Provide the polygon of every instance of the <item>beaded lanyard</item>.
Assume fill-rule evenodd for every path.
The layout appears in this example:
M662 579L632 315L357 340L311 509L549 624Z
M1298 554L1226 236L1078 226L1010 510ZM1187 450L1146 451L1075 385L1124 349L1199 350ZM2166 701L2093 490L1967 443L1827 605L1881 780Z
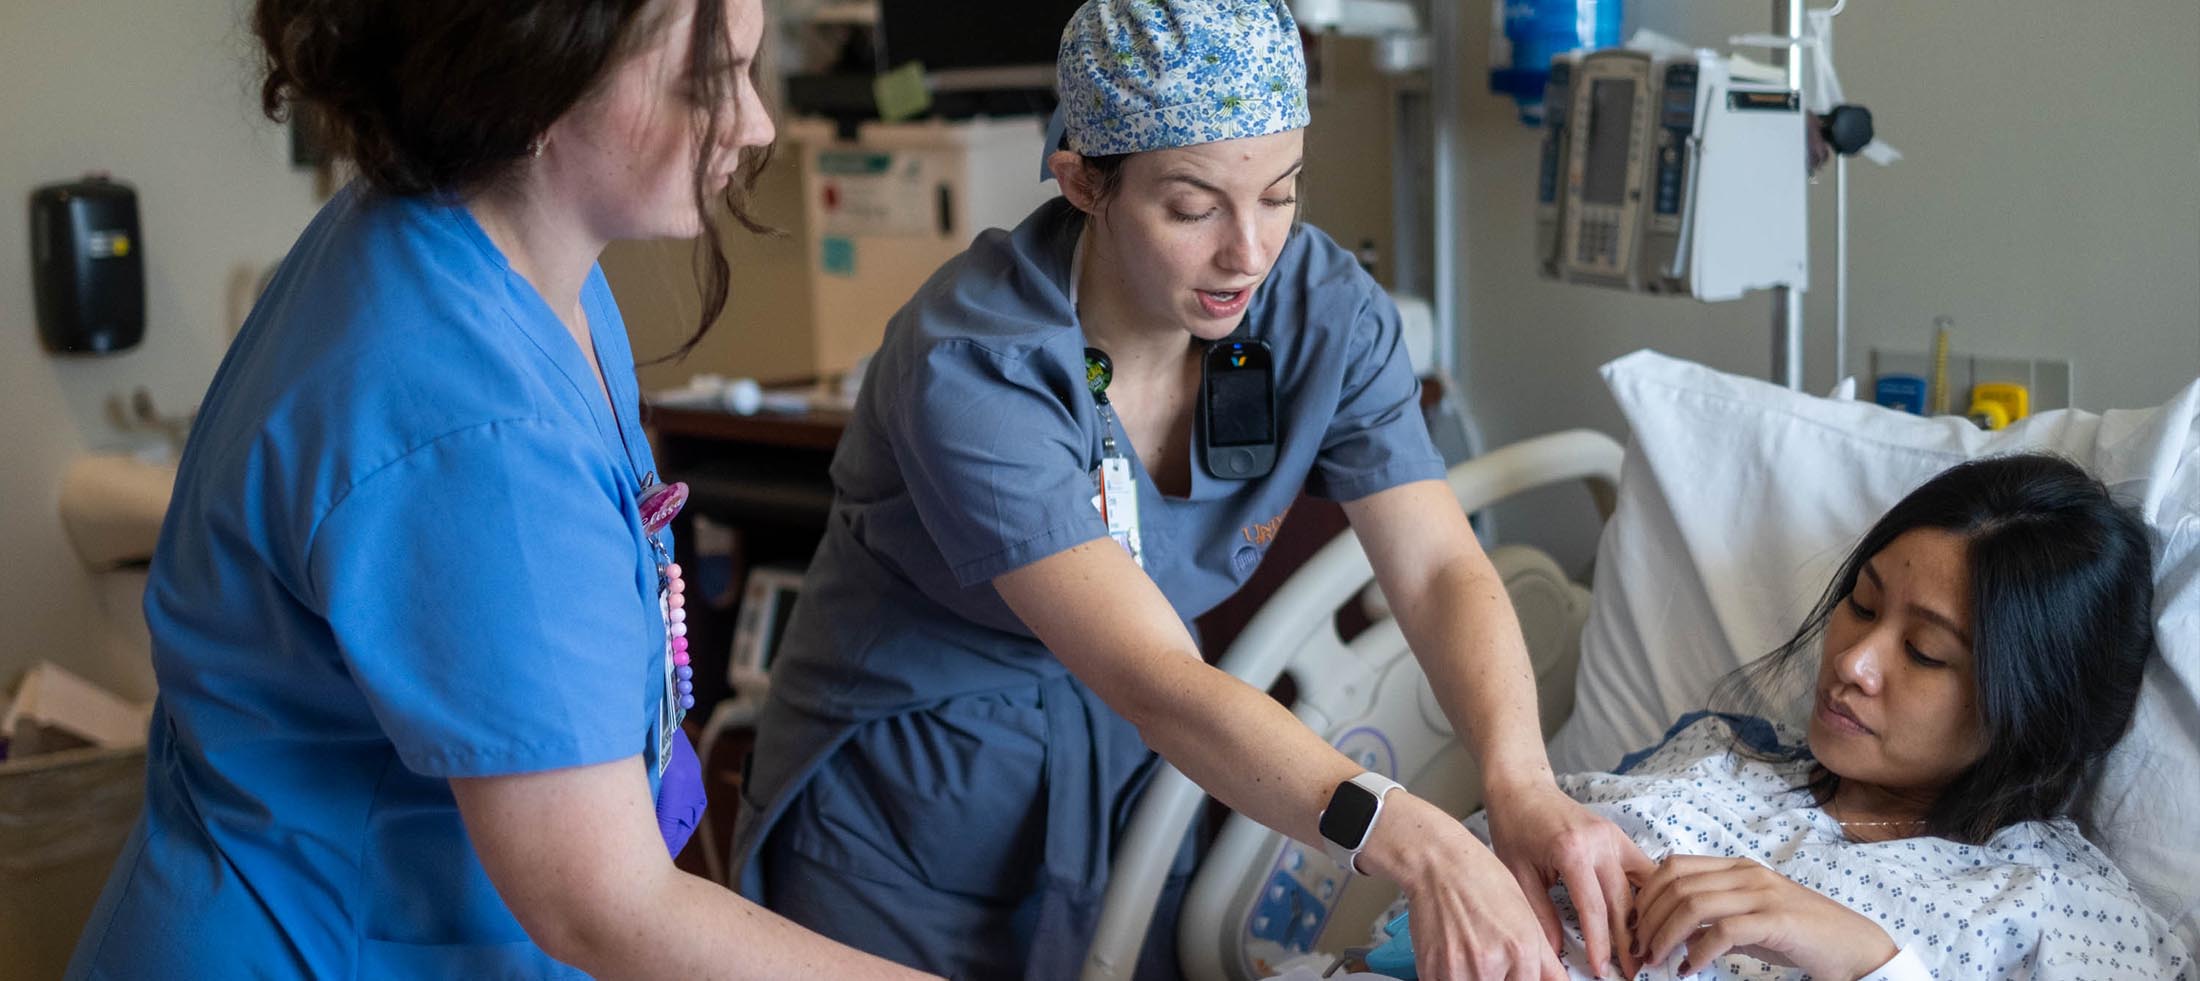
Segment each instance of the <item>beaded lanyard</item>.
M638 504L645 535L657 559L660 610L666 633L667 684L677 693L676 710L672 722L676 728L694 704L691 662L685 612L685 586L682 571L662 543L661 533L677 515L687 500L689 489L685 483L659 484L653 471L644 481Z

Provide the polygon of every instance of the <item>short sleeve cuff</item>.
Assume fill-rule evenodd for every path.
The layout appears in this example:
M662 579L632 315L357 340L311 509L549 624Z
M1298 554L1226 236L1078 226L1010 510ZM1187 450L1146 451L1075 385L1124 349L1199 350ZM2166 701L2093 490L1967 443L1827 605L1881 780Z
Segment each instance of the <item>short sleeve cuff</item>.
M1397 460L1377 469L1354 474L1348 477L1325 477L1317 471L1309 482L1308 490L1315 496L1338 502L1354 501L1384 490L1423 480L1443 480L1448 469L1440 457L1429 456L1417 459Z
M398 746L398 757L407 769L426 777L446 779L504 776L594 765L623 759L640 753L647 735L637 726L601 728L591 733L574 733L571 737L544 742L495 745L431 746L425 748L410 744Z
M970 588L989 581L1003 574L1085 543L1106 538L1106 529L1089 520L1073 520L1056 525L1033 537L1001 550L954 567L953 571L961 587Z
M1934 975L1911 947L1902 947L1896 956L1858 981L1933 981Z

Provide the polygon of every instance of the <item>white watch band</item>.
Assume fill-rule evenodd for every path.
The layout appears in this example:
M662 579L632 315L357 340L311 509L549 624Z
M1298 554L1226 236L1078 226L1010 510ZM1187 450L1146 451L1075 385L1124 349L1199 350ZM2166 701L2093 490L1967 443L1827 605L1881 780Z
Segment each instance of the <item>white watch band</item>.
M1321 836L1324 849L1330 859L1354 874L1366 874L1355 865L1357 857L1371 836L1379 820L1388 795L1391 791L1403 789L1401 784L1374 771L1364 771L1346 782L1370 793L1374 799L1373 811L1369 816L1356 841L1347 843L1332 839L1325 833Z

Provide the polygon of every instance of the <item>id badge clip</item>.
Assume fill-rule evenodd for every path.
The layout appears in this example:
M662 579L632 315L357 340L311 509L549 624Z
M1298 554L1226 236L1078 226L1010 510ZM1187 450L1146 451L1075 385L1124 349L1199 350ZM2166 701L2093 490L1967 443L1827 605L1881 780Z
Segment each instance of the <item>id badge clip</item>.
M1139 503L1135 477L1128 459L1119 449L1114 435L1115 417L1105 392L1112 377L1112 364L1103 351L1088 347L1085 351L1087 380L1103 425L1102 460L1094 473L1095 493L1093 504L1103 518L1109 536L1125 549L1140 567L1144 567L1140 530Z

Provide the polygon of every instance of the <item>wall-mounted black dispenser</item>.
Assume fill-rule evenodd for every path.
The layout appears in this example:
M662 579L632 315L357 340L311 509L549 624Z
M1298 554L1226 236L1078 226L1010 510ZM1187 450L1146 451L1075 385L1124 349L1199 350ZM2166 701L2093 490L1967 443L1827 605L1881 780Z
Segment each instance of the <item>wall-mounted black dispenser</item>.
M31 194L30 217L35 306L40 335L47 350L58 353L113 353L138 345L144 333L144 266L136 197L130 186L95 172L78 181L41 186Z

